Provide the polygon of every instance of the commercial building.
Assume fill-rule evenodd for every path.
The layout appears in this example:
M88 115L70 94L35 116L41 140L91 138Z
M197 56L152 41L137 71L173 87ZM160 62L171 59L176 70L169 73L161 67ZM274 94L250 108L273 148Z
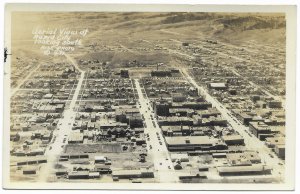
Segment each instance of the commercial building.
M139 169L141 170L117 170L113 171L112 176L115 177L119 179L123 179L140 178L154 178L154 175L153 170L148 169L144 168Z
M285 138L282 136L277 136L273 137L270 137L265 139L265 142L268 147L273 149L273 150L279 158L284 159L285 159Z
M227 146L223 143L214 138L213 138L206 136L178 136L174 137L165 137L166 144L169 151L186 151L205 150L209 150L213 149L218 150L222 150L227 149Z
M169 110L171 106L171 102L165 101L157 101L153 103L153 107L155 115L162 116L169 116Z
M241 135L235 134L237 135L228 135L222 136L223 141L229 146L232 145L244 145L244 139Z
M71 179L89 179L89 171L73 171L68 173L68 178Z
M271 172L271 168L268 167L260 164L256 164L258 165L244 166L227 166L217 167L217 170L220 176L237 176L254 175L259 175L270 174Z
M273 130L271 130L271 128L263 122L250 122L249 125L249 129L255 136L261 140L265 140L268 137L273 137L275 133L279 133Z

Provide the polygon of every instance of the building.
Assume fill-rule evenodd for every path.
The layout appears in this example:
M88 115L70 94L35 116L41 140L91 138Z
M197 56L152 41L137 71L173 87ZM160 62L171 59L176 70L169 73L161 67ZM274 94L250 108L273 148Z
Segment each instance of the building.
M84 137L83 138L83 133L82 133L75 131L73 132L71 132L68 139L68 143L70 144L83 143Z
M100 178L100 173L98 172L89 172L89 178L91 179L96 178Z
M172 72L169 70L154 70L152 71L151 72L151 76L154 77L172 77Z
M233 176L258 175L270 174L271 172L271 168L268 167L260 164L255 164L257 165L245 166L225 166L217 167L217 171L218 171L220 176Z
M252 151L244 151L246 152L238 153L227 153L227 160L229 165L232 166L249 166L253 164L257 164L261 163L261 159L257 153L258 152Z
M184 42L183 41L182 46L189 46L189 43L188 42Z
M217 117L217 116L222 114L215 108L210 108L206 110L201 110L197 111L197 114L201 116L201 118L209 118L211 116Z
M226 83L209 83L208 86L209 89L222 90L228 89L227 88L227 87Z
M223 143L218 141L217 139L206 136L178 136L174 137L165 137L166 144L169 151L186 151L205 150L211 150L213 149L218 150L222 150L227 149L227 146Z
M154 178L154 174L153 170L145 169L147 168L142 168L139 170L123 170L113 171L112 176L119 179L123 179L140 178Z
M45 99L52 99L53 98L53 94L49 93L50 94L46 94L42 97Z
M279 158L284 159L285 159L285 145L281 145L283 144L279 145L277 145L279 144L275 145L274 151Z
M120 76L123 78L129 78L129 71L127 70L121 70L120 72Z
M268 147L272 149L273 149L273 150L279 158L284 159L285 159L285 137L281 136L276 136L274 137L270 137L265 139L265 142Z
M241 135L235 134L237 135L226 135L222 137L223 140L228 146L233 145L244 145L244 139Z
M31 167L24 167L23 170L23 174L26 175L33 175L37 174L37 168L35 167L29 166Z
M71 179L89 179L89 171L73 171L68 173L68 178Z
M207 177L205 173L201 172L196 172L198 173L190 173L180 174L179 177L180 182L185 183L197 183L201 182L202 179L207 179Z
M153 107L155 115L162 116L169 116L169 110L171 106L171 103L166 101L157 101L153 103Z
M176 94L172 94L172 101L175 102L182 102L186 101L187 97L184 95L180 93L174 93Z
M99 164L104 163L107 161L107 158L103 156L95 156L95 161L94 159L95 164L98 164L101 163Z
M193 119L188 117L184 117L172 116L174 117L169 117L159 118L158 122L159 126L173 126L180 125L189 126L193 126Z
M270 127L263 122L250 122L249 124L249 128L250 132L254 134L255 136L261 140L265 140L268 137L273 137L274 135L274 134Z
M188 108L198 110L205 110L211 108L212 108L212 104L208 102L185 102L181 104L181 107L184 108ZM172 105L175 109L176 105ZM179 107L177 106L179 108L180 106Z
M99 172L101 174L111 174L112 172L112 171L109 165L101 164L95 164L94 171Z
M10 141L12 141L16 142L20 140L20 136L18 132L11 132L10 135Z
M194 110L193 109L185 108L170 108L169 111L169 115L172 116L182 116L186 117L187 116L191 116L194 112Z
M280 101L273 100L268 102L267 101L267 106L270 108L282 108L282 102Z
M174 162L178 160L182 162L189 162L189 158L187 153L176 153L176 154L174 153L170 155L170 157L173 163Z

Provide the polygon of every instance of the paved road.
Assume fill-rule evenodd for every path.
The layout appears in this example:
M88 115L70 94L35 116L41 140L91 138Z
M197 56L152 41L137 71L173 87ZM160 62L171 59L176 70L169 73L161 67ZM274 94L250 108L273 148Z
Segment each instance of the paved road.
M140 106L140 111L144 116L146 125L145 132L147 134L149 134L150 141L147 142L148 150L149 154L153 158L154 166L156 171L156 175L160 182L168 183L173 182L179 182L178 178L174 169L166 146L164 140L163 136L155 118L151 108L149 100L143 96L142 89L138 79L134 79L138 95ZM155 119L155 127L153 124L151 117ZM160 141L158 138L159 135ZM152 148L149 147L152 146Z
M42 165L39 174L39 180L44 182L48 182L47 181L49 177L53 172L52 171L56 161L57 161L57 156L61 153L63 152L63 147L67 144L68 136L71 133L72 129L72 124L73 124L76 113L74 110L75 106L84 78L84 76L85 72L79 69L78 65L74 59L67 55L66 56L67 58L75 67L81 74L79 80L69 107L68 109L64 111L62 119L59 120L58 125L58 129L56 129L53 133L54 136L56 136L55 141L49 146L48 147L45 153L46 158L47 157L48 161L46 164Z
M249 131L248 127L245 126L239 123L235 117L231 115L230 111L228 110L218 101L209 94L206 89L198 85L194 79L189 75L186 69L182 68L181 72L193 86L197 88L205 98L208 102L209 102L220 111L222 115L235 130L238 131L241 136L243 136L247 148L253 150L260 152L258 153L262 160L262 163L265 163L273 168L273 174L277 176L279 175L283 175L284 171L284 166L278 164L283 162L274 154L271 151L265 144L256 137L253 135L250 136L248 131ZM271 153L272 157L270 155Z

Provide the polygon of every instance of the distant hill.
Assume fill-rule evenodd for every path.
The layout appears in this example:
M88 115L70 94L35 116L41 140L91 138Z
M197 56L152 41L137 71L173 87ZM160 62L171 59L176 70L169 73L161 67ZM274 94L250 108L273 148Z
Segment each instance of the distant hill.
M31 30L35 26L52 26L76 28L81 29L88 28L89 32L84 41L88 41L88 45L98 40L108 44L113 43L117 40L121 40L130 44L136 40L143 39L153 41L157 41L171 39L184 40L203 39L210 38L226 42L237 45L249 40L263 44L275 43L285 45L285 29L286 23L284 14L272 13L210 13L178 12L165 13L153 12L142 13L138 12L115 13L109 12L95 13L97 12L57 13L20 13L14 16L14 29L12 34L13 38L18 40L23 39L27 40L32 38ZM23 27L22 23L27 23L26 28ZM112 57L109 55L103 58Z

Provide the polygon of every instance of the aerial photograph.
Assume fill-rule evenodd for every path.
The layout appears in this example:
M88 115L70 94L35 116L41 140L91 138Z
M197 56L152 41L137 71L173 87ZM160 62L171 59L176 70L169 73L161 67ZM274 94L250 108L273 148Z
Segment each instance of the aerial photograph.
M9 182L22 183L175 183L181 184L202 183L251 184L259 183L272 184L285 183L286 123L286 18L284 13L204 12L18 12L11 13L11 36L10 95L10 122L9 167Z

